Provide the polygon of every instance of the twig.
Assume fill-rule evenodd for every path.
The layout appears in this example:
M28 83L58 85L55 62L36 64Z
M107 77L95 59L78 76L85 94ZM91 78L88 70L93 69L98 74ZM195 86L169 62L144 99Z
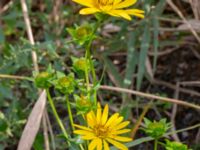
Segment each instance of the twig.
M195 140L196 144L199 144L200 138L200 127L199 129L196 136Z
M199 20L200 18L200 4L199 0L189 0L189 2L191 6L196 20Z
M192 33L199 43L200 43L200 38L192 26L186 19L182 13L179 9L172 1L173 0L167 0L167 2L171 7L179 16L184 22L188 27Z
M178 108L177 104L173 104L172 113L171 118L172 126L171 131L173 132L172 136L175 140L180 142L180 140L177 134L175 133L176 129L176 125L175 120L177 112L177 106ZM177 99L178 99L179 95L179 86L180 88L179 83L176 84L176 89L174 98Z
M161 56L169 54L175 51L180 49L179 45L177 48L177 46L169 49L164 50L166 51L158 52L157 56ZM155 53L151 51L150 52L149 50L148 55L152 56L155 56Z
M198 51L196 50L199 48L195 49L193 47L189 47L196 58L200 60L200 55Z
M174 19L162 17L157 17L158 20L163 21L169 22L180 23L184 23L182 20Z
M47 126L47 121L45 116L44 118L45 114L43 113L42 121L43 125L43 127L46 127L42 130L44 130L44 134L43 132L45 143L44 141L45 145L45 150L50 150L50 147L48 139L48 135Z
M7 10L13 3L13 1L11 0L11 1L7 3L4 7L0 9L0 14L1 14Z
M29 77L22 76L10 75L4 74L0 74L0 78L6 78L11 79L24 80L30 80Z
M30 20L29 18L27 6L25 0L21 0L21 2L23 13L25 23L26 27L26 29L29 41L30 41L31 45L35 45L35 44L32 31ZM35 51L32 51L32 59L35 71L39 72L39 69L37 59L37 55Z
M199 88L200 84L200 81L184 81L179 83L182 85L185 86L198 86Z
M52 127L50 121L49 116L46 110L45 112L44 112L46 117L47 123L47 124L49 128L48 127L49 131L51 140L52 149L55 150L56 150L56 147L55 140Z
M193 104L180 100L169 98L162 97L151 94L141 92L133 90L131 90L123 88L109 86L103 85L99 87L101 88L99 89L108 90L120 92L130 93L131 94L143 97L146 97L150 99L160 100L160 101L173 103L184 106L194 108L200 110L200 106L198 105Z
M177 130L176 133L179 133L190 130L197 128L199 128L200 127L200 123L197 124L186 128L185 128ZM170 132L164 135L170 135L174 133L172 132Z
M172 89L175 90L176 90L176 86L168 82L162 81L163 80L154 79L152 82L152 84L162 85ZM200 93L195 91L183 88L180 87L179 89L179 93L180 92L192 95L197 96L199 96L200 98Z

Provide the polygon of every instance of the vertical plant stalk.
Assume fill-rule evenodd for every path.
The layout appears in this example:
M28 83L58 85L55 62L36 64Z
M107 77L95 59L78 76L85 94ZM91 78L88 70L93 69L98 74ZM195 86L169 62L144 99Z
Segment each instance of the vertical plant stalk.
M158 139L155 139L154 144L154 150L157 150L158 146Z
M69 100L68 95L66 95L66 99L68 112L69 117L71 126L73 131L75 130L74 126L73 117L71 110L71 108Z
M51 107L54 115L56 119L56 120L58 123L64 135L67 140L69 145L70 145L69 141L68 140L69 138L65 128L57 112L54 104L50 94L49 89L46 89L48 100Z
M73 117L71 110L69 99L67 94L66 96L66 98L68 113L69 117L71 126L73 131L75 130L74 126ZM81 145L83 144L79 144L80 149L83 150L84 150L83 146Z
M91 54L91 46L93 41L93 37L95 34L97 30L100 26L102 21L100 20L98 20L95 25L94 29L90 37L87 46L86 44L86 49L85 56L86 60L89 60L89 66L91 70L93 82L92 84L95 85L97 81L95 70L94 65L92 61ZM87 89L90 90L89 79L89 73L87 69L85 71L86 79ZM98 91L94 90L94 100L96 106L97 103L97 92Z

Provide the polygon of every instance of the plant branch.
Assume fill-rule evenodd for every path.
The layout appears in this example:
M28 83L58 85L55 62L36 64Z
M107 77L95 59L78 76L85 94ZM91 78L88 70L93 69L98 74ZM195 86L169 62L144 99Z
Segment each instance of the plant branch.
M162 97L160 96L158 96L151 94L146 93L133 90L126 89L124 88L115 87L103 85L99 87L101 88L99 89L108 90L120 92L128 93L130 94L139 96L149 98L149 99L160 100L160 101L173 103L184 106L194 108L200 110L200 106L195 104L192 104L188 102L186 102L182 100L175 99Z

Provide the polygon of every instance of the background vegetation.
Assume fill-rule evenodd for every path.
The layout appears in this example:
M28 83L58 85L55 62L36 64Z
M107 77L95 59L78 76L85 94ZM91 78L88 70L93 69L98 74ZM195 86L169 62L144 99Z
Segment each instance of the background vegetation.
M150 93L163 97L168 97L176 99L181 99L192 104L200 104L199 99L200 95L199 91L200 67L200 38L198 34L200 27L200 2L197 0L180 0L176 1L166 0L140 0L136 6L146 11L145 19L140 20L135 17L131 22L115 18L109 18L98 30L99 37L93 42L92 51L95 61L96 71L100 80L102 72L103 74L102 85L108 85L114 87L118 87ZM26 0L32 29L36 45L32 45L28 39L22 10L20 0L1 0L0 3L0 150L6 149L10 150L16 148L29 115L38 97L37 89L33 83L27 80L19 80L21 76L33 77L33 70L32 51L36 52L38 57L39 71L46 70L49 64L57 70L68 73L72 64L71 57L80 57L84 55L84 50L73 42L67 28L90 22L94 22L95 18L92 16L81 16L78 14L79 6L69 0ZM145 98L121 92L115 92L102 88L98 93L98 98L102 104L109 103L113 112L119 111L128 119L135 124L143 124L137 119L142 117L142 113L151 120L165 118L172 123L173 130L177 130L193 126L200 123L200 111L194 108L161 101L153 101L150 107L147 107L152 98ZM200 128L193 129L174 134L170 137L175 140L184 142L195 150L200 150ZM50 116L50 124L56 137L55 145L56 149L65 149L65 145L59 137L59 130L58 125L54 122L54 118ZM69 120L63 98L56 97L56 106L67 127ZM38 150L43 149L44 140L42 126L40 131L37 135L34 145L34 149ZM152 149L152 143L143 143L136 147L136 149ZM135 138L145 137L144 132L135 128L138 133L132 132ZM47 106L49 115L52 110ZM15 75L16 77L10 77L4 75ZM54 90L51 88L51 94L54 95Z

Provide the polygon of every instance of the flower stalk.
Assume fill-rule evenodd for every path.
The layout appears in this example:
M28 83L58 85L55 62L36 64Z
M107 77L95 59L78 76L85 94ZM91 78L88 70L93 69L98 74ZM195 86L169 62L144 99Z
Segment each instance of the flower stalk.
M73 117L70 104L69 99L67 94L66 96L66 100L68 112L69 117L71 126L73 131L75 130L74 126Z
M96 84L97 80L94 66L92 59L91 52L91 46L94 38L93 38L95 34L100 26L102 22L102 20L98 20L95 25L94 29L91 35L90 36L88 43L85 48L86 48L85 57L86 60L89 60L89 64L91 71L93 80L93 84ZM89 73L87 69L85 71L86 81L88 93L90 93L89 90L90 90ZM97 104L97 100L96 95L97 91L95 89L94 91L94 100L95 104Z
M157 150L158 146L158 139L155 139L154 144L154 150Z
M69 137L65 128L57 112L54 104L50 94L49 89L46 89L47 97L50 105L52 109L54 115L58 124L59 124L60 128L63 133L63 134L67 140L69 145L70 145L69 138Z

